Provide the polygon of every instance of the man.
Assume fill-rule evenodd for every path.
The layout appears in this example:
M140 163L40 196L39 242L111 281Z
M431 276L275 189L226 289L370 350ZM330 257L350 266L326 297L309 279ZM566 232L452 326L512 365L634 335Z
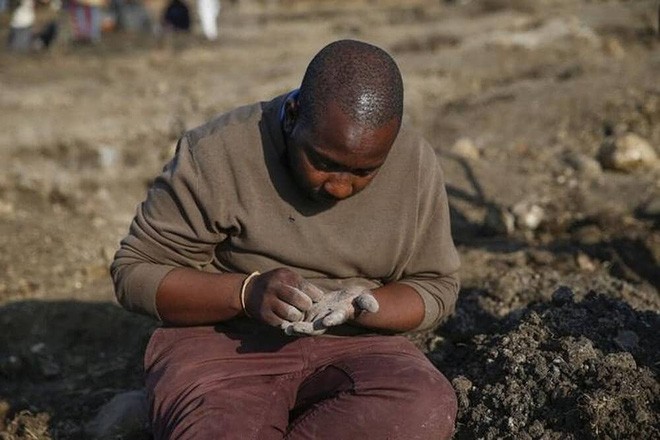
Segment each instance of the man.
M95 44L100 42L102 37L103 11L106 6L106 0L71 0L66 3L70 16L73 34L73 41L76 43L81 43L85 44L90 43Z
M218 36L218 19L221 8L221 4L219 0L197 0L197 10L201 26L202 32L207 40L212 41L217 40Z
M8 45L10 50L17 52L27 52L31 49L33 36L32 34L35 17L34 0L21 0L17 8L14 10L10 24L10 30L8 38Z
M190 16L188 6L181 0L171 0L166 8L165 12L163 15L163 21L165 24L166 29L170 29L174 31L179 31L186 32L190 30Z
M400 71L387 52L363 42L341 40L324 47L311 61L299 91L231 111L183 135L175 156L151 188L111 266L119 301L128 309L149 314L162 320L165 325L154 333L144 356L155 438L318 439L434 439L451 437L457 402L450 384L407 339L394 333L432 328L453 309L458 289L458 258L450 233L449 215L442 173L432 148L402 122L403 89Z

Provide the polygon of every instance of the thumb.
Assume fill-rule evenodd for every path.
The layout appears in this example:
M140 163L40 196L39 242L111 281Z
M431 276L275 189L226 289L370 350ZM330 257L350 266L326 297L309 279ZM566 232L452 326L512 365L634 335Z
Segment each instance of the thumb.
M344 323L348 318L348 313L344 308L337 310L332 312L323 318L322 322L323 326L328 327L336 326Z
M379 304L375 297L370 293L364 293L355 298L355 303L356 307L362 310L374 313L378 312L379 308Z

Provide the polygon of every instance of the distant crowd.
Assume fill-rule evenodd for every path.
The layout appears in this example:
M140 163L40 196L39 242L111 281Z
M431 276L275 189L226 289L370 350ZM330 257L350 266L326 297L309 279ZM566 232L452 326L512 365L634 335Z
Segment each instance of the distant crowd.
M199 25L199 29L206 39L215 41L218 37L218 20L221 6L219 0L0 0L0 16L8 14L10 27L7 44L10 50L16 52L28 52L48 49L56 40L64 38L74 43L95 44L101 41L103 34L116 30L146 33L157 36L173 32L190 32L194 19ZM197 7L195 11L189 10L193 6ZM63 37L63 27L66 31Z

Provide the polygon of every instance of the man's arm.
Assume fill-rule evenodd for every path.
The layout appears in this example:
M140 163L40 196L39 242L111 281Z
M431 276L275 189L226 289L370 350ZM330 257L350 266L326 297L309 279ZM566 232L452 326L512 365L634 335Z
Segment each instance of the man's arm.
M230 273L222 274L212 274L188 268L177 268L167 274L160 285L156 294L156 305L161 321L171 325L192 325L215 324L248 313L251 318L273 326L281 326L284 322L299 321L312 304L312 300L303 293L304 278L292 271L284 268L272 270L251 279L246 287L250 293L246 297L246 312L242 307L240 294L247 275Z
M202 160L207 166L201 170L186 135L179 142L175 156L150 188L147 200L139 206L128 235L122 242L111 267L117 299L126 309L150 315L170 325L197 325L217 323L243 314L240 292L247 275L238 273L208 273L202 269L213 260L215 247L228 237L227 228L231 227L231 221L219 218L209 209L222 203L207 185L208 175L221 172L209 166L213 160ZM251 294L247 310L251 317L276 327L286 320L299 319L312 300L292 287L299 287L304 280L301 276L288 269L275 269L254 278L249 284Z
M441 319L452 312L459 289L458 278L451 275L433 280L424 280L419 285L420 279L411 285L412 280L408 279L404 282L394 282L372 290L358 285L352 285L336 290L323 292L312 286L306 286L315 302L306 312L303 320L299 322L287 323L283 327L287 334L319 335L331 328L347 323L386 333L393 333L432 328L439 323ZM432 295L429 291L435 291L439 286L441 290Z
M156 295L156 303L161 320L170 325L197 325L212 324L240 316L244 316L240 299L240 290L247 275L239 274L212 274L188 268L177 268L167 274L160 285ZM310 308L311 301L290 291L275 288L278 284L301 286L302 279L295 273L284 269L280 269L271 274L263 274L270 279L263 281L256 279L250 282L251 289L249 311L253 318L278 326L284 321L296 321L302 317L298 314ZM396 332L404 332L418 327L424 317L424 303L420 295L411 287L404 284L392 283L372 291L380 306L378 313L363 313L353 320L353 324L377 330ZM272 315L261 310L274 310ZM262 290L259 294L255 289ZM292 303L296 310L291 308Z
M175 156L166 166L149 190L146 200L139 205L128 234L122 241L111 266L111 272L118 301L128 310L146 314L159 319L160 308L171 314L169 292L174 292L173 285L184 288L191 287L191 297L199 298L202 292L209 294L219 289L225 292L224 297L229 298L229 291L235 288L236 279L230 277L212 281L201 269L212 261L214 245L226 238L227 234L208 221L209 216L204 198L199 192L199 171L188 139L185 135L179 142ZM158 305L161 289L165 292L165 305ZM210 313L217 314L221 305L212 305ZM196 274L190 277L181 277L181 271ZM199 284L206 284L208 288L201 289ZM175 322L183 317L172 316ZM200 317L199 321L205 321L206 317Z
M425 145L421 150L418 189L418 215L415 230L417 235L414 239L415 249L412 257L408 260L403 276L396 282L388 283L372 291L380 306L377 313L361 313L353 322L358 325L374 329L396 331L425 330L436 326L454 310L460 287L460 283L457 274L460 264L458 255L451 235L450 214L443 173L434 151L425 141L421 140Z
M419 179L417 185L418 197L418 211L414 252L407 264L402 278L397 281L415 290L424 302L424 318L414 330L424 330L435 327L454 310L460 287L458 272L460 265L459 256L453 241L451 230L449 205L442 168L434 151L427 142L422 140L424 146L421 150Z
M156 293L156 307L161 320L165 323L171 325L196 325L211 324L230 319L243 313L240 300L240 291L242 283L246 276L241 274L212 274L189 268L178 268L169 272L162 281Z
M372 291L372 293L378 302L379 308L378 313L362 313L351 322L357 325L382 331L403 332L417 328L421 323L425 314L425 306L422 297L411 287L407 285L398 283L390 283Z

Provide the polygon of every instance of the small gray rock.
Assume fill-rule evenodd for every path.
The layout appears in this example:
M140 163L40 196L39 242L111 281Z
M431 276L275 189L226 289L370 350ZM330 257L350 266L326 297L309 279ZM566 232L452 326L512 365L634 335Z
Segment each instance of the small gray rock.
M509 235L513 233L515 229L515 216L506 208L495 207L491 206L487 210L483 223L483 228L486 233L490 234L505 235Z
M538 228L545 218L545 212L542 207L534 203L520 202L513 206L512 211L515 218L515 224L522 229L533 230Z
M595 159L589 156L579 153L570 153L565 159L567 164L572 168L581 174L585 176L589 176L593 177L598 176L602 174L602 168L599 162Z
M150 438L149 406L145 390L134 390L115 395L110 401L100 408L95 418L86 425L85 429L88 436L96 440L134 440Z

